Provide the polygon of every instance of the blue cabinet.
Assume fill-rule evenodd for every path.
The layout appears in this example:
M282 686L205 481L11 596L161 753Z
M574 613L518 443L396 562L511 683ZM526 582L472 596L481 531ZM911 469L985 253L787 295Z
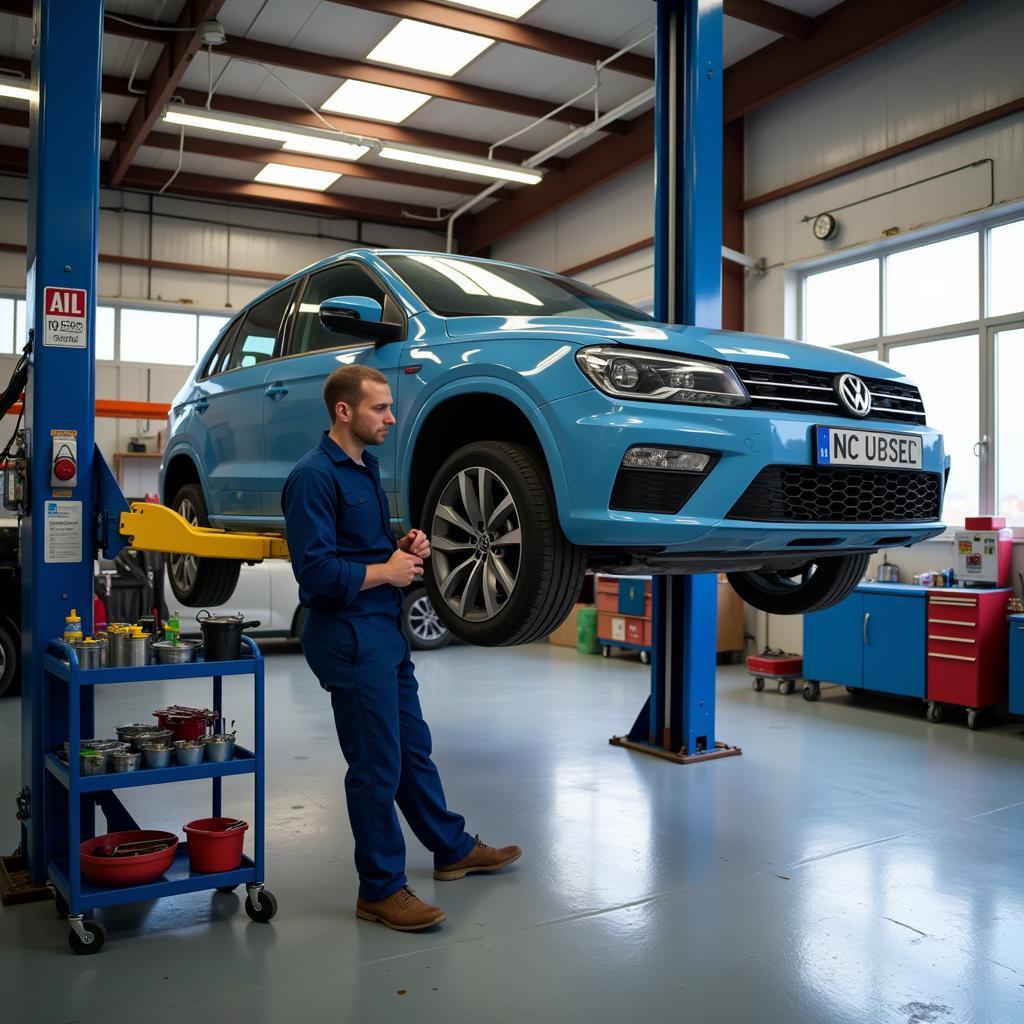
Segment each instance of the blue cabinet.
M804 616L804 674L807 679L923 699L926 695L926 591L921 588L887 584L862 584L849 598L830 609Z
M1009 616L1010 638L1009 667L1009 712L1019 715L1024 715L1024 615L1017 614Z

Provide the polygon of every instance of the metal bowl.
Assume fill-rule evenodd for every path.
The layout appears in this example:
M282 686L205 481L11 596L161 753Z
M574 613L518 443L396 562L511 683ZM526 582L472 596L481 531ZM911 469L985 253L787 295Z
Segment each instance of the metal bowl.
M130 739L131 749L136 752L141 752L142 748L144 744L156 744L168 746L173 743L173 731L169 729L154 729L150 727L146 731L135 734Z
M114 772L127 772L139 770L141 759L141 753L133 752L118 752L110 755L110 763L111 767Z
M142 767L149 769L171 767L174 748L170 744L144 743L141 748L142 762Z
M95 751L80 754L80 775L84 777L105 774L109 771L111 754L106 751Z
M129 743L133 737L141 733L153 731L153 724L151 723L130 723L116 727L115 732L119 741Z
M197 641L186 640L172 641L164 641L153 642L152 650L157 664L179 664L193 662L202 648L202 644Z
M202 740L179 740L174 743L175 755L178 765L195 765L203 762L205 754L205 746Z
M223 762L233 759L235 744L235 733L229 734L213 734L204 738L205 760L209 762Z

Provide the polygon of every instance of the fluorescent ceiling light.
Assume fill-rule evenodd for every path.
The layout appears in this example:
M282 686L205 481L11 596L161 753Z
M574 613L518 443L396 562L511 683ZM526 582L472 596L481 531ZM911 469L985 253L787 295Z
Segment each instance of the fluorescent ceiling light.
M431 98L428 94L353 80L347 80L321 105L322 110L394 123L401 123Z
M393 146L383 146L378 154L381 158L454 171L499 180L510 181L533 185L539 183L543 177L541 172L509 163L499 161L477 160L443 153L438 151L405 149Z
M455 3L480 10L513 18L518 18L536 6L539 0L449 0Z
M254 180L261 183L322 191L326 189L341 177L340 173L309 169L274 163L268 163L256 176Z
M368 59L446 76L454 75L491 45L495 41L489 38L403 18L368 55Z
M356 161L371 148L354 137L314 127L296 126L287 127L279 123L245 115L225 114L175 104L167 107L161 119L166 123L199 128L212 131L282 143L287 150L325 156L337 159Z
M0 96L30 101L35 98L35 90L28 86L18 85L6 81L0 83Z

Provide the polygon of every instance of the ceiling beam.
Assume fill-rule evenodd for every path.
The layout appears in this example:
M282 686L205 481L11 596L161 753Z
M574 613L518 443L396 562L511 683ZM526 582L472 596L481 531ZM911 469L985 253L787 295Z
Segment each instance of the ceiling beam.
M285 46L237 37L229 37L226 44L218 48L218 54L224 57L233 57L316 74L333 79L350 79L423 93L453 102L486 108L533 119L547 116L558 103L455 81L368 63L362 61L301 50ZM588 124L594 117L593 110L570 106L550 119L576 126ZM610 125L606 131L614 132L617 125Z
M788 37L803 39L809 39L814 32L815 22L813 18L766 0L725 0L724 5L725 15Z
M111 188L119 186L139 149L160 116L162 109L170 100L195 54L202 47L198 30L185 31L217 16L225 0L187 0L179 15L176 25L177 31L170 35L150 76L145 95L139 98L109 160L110 175L109 181Z
M475 195L485 186L481 183L434 175L405 171L362 162L343 161L267 148L241 142L237 143L186 134L185 153L263 164L270 162L342 174L347 177L462 195ZM146 139L145 146L165 150L178 151L181 136L172 132L153 132ZM510 189L503 189L493 195L497 198L507 198L515 193ZM104 137L109 128L104 125Z
M597 63L606 60L616 52L614 48L518 22L463 8L456 8L429 0L331 0L336 4L390 15L491 38L501 42L587 64L592 67ZM618 57L610 67L614 70L648 79L654 79L655 65L653 59L639 54L627 53Z
M964 0L878 0L848 0L815 18L813 37L807 40L782 38L726 69L724 84L724 119L726 123L743 116L833 70L877 48L962 4Z
M476 215L466 224L460 223L460 249L467 253L476 253L620 174L651 159L653 148L654 112L650 111L629 122L630 130L626 136L603 139L568 161L564 173L546 178L538 185L518 191L512 199L493 206Z
M416 217L432 217L437 213L433 208L326 192L275 186L249 181L182 172L173 181L164 194L191 196L223 202L239 201L264 207L273 206L311 211L324 215L397 224L407 227L427 228ZM126 174L121 187L151 191L161 188L169 178L167 170L133 167ZM101 183L105 183L105 176L101 167Z

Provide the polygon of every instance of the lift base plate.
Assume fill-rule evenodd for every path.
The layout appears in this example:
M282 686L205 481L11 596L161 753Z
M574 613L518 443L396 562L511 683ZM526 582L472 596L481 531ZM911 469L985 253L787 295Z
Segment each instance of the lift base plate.
M51 899L53 894L46 884L34 885L30 882L27 861L23 856L15 855L0 857L0 904L5 906Z
M613 736L608 740L611 745L623 747L642 753L654 756L678 764L685 765L728 757L741 755L743 750L739 747L716 742L714 750L690 754L683 751L676 752L665 749L656 745L634 741L625 736Z

